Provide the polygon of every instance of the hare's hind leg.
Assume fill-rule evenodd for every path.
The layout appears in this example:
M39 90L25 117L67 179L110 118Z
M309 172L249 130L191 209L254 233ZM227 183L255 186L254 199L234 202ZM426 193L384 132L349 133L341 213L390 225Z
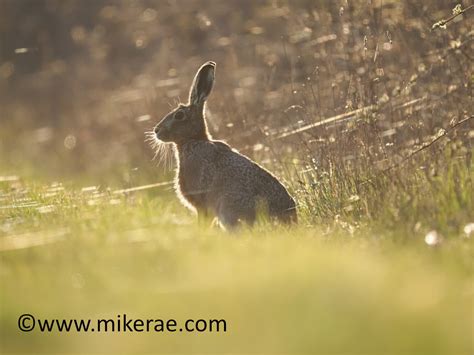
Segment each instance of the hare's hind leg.
M251 226L255 221L255 206L250 203L246 203L238 199L225 199L218 204L217 215L220 224L227 230L234 230L243 222L247 223Z

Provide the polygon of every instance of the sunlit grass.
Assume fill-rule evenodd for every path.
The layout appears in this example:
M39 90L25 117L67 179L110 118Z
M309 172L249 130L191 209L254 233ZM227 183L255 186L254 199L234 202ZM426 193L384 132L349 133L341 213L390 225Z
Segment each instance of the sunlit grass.
M1 305L2 347L4 351L45 352L231 352L376 353L386 352L427 354L469 353L472 349L472 239L466 234L453 235L432 246L427 244L422 231L414 231L407 240L404 228L387 230L385 234L369 226L359 226L353 229L341 222L311 226L304 222L298 227L287 229L262 225L230 235L216 228L199 227L188 211L178 204L172 192L158 188L151 192L136 192L125 195L95 187L79 188L57 184L47 187L14 181L2 182L1 239ZM112 318L124 313L133 318L225 318L228 324L227 333L131 334L43 334L37 331L26 334L17 330L17 319L21 313L30 313L39 318Z

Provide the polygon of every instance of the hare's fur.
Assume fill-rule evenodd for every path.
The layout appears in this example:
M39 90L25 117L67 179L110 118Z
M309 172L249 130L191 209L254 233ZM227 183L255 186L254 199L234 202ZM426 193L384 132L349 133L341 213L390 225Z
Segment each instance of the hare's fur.
M189 104L181 105L166 116L162 120L155 128L156 139L166 142L173 142L176 148L177 170L175 185L177 193L184 205L197 211L199 217L217 217L221 225L227 228L232 228L243 222L253 225L260 207L264 209L270 217L275 218L285 223L296 222L297 218L294 200L276 177L253 161L230 147L224 142L212 140L208 132L204 114L204 105L214 83L215 62L207 62L198 70L190 90Z

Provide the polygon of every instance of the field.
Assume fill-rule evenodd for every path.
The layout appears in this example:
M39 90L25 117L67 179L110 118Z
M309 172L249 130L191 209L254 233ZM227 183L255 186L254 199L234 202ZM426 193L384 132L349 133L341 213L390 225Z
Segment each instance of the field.
M472 354L474 350L473 267L474 209L473 168L474 110L472 98L474 44L473 9L468 2L431 1L242 1L218 2L96 1L85 7L80 1L0 1L0 353L262 353L373 354ZM179 203L172 186L174 162L155 152L145 140L146 134L186 94L196 69L207 60L217 61L216 86L208 101L207 116L210 131L276 174L298 202L298 226L278 226L262 218L254 226L227 233L214 225L199 224L193 214ZM98 330L97 319L176 321L176 331ZM94 330L40 330L41 321L91 319ZM18 320L23 313L35 316L35 329L27 332L18 329L33 322ZM184 329L188 318L207 325L203 332Z
M171 192L156 196L138 194L127 198L91 191L73 193L69 190L56 191L55 196L44 198L49 189L32 187L24 198L30 197L43 207L29 207L11 217L10 233L2 237L2 343L4 352L140 352L210 352L385 353L447 354L471 352L472 341L472 240L455 236L439 245L428 246L418 233L405 234L389 233L381 234L362 226L353 232L338 226L328 227L303 225L292 229L280 229L262 225L235 235L229 235L212 228L198 229L194 220L173 199ZM182 322L187 318L226 319L226 333L108 333L104 334L19 332L16 325L19 314L28 313L38 318L114 318L121 313L133 318L172 318Z

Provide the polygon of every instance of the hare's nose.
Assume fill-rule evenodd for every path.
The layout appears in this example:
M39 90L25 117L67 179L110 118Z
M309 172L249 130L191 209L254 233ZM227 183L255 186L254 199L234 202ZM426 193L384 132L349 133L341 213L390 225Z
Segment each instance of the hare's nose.
M158 139L161 139L163 135L166 130L162 127L156 127L154 130L155 134Z

